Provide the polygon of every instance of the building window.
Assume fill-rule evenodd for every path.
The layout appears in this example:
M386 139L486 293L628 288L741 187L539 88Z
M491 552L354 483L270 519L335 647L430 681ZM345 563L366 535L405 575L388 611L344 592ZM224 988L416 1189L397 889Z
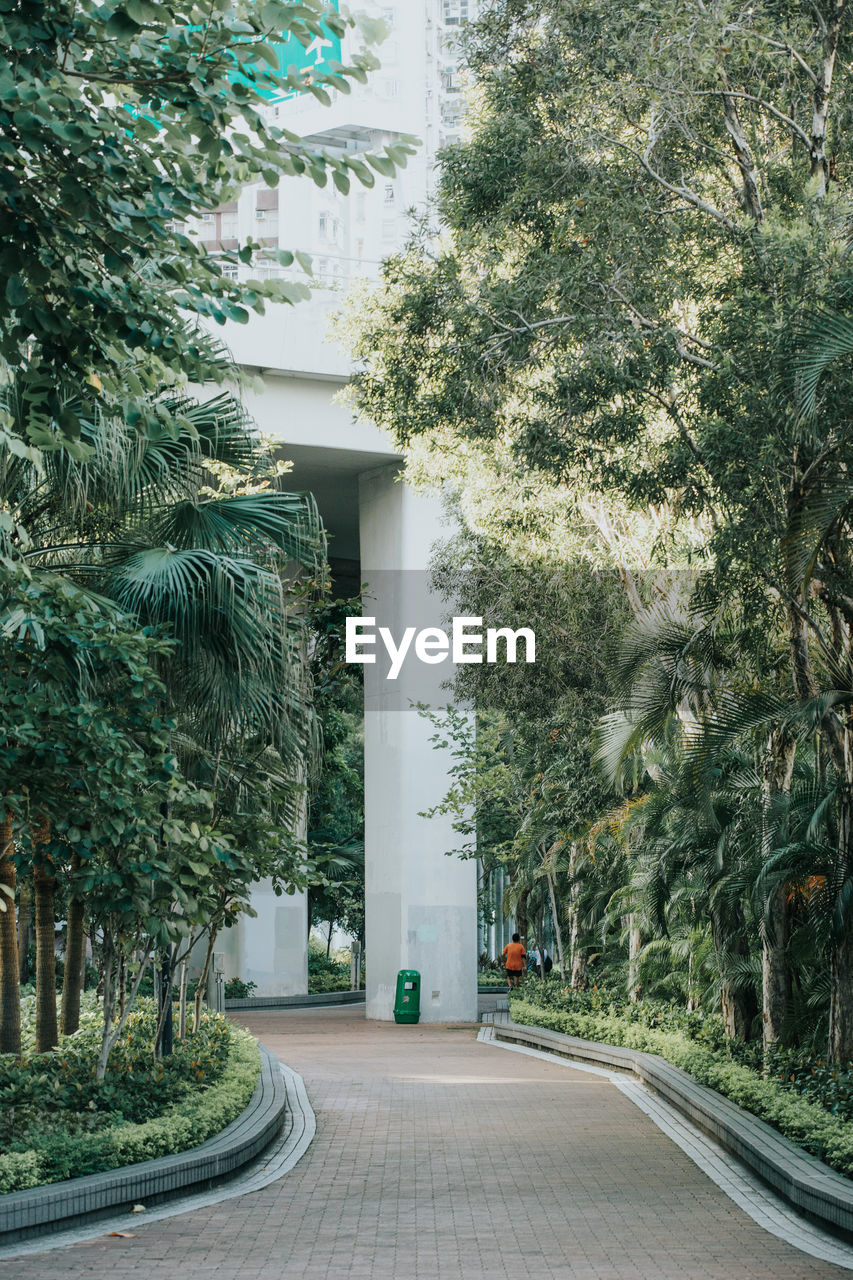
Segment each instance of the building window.
M329 211L327 211L319 215L319 233L320 237L328 242L337 244L339 240L341 229L341 222L339 218Z
M222 261L220 264L221 273L224 278L235 281L238 277L238 268L236 263L229 261Z
M457 25L468 20L469 14L469 0L444 0L444 20L447 25Z
M278 209L266 210L258 209L256 212L256 218L258 234L267 237L277 237L279 228Z
M386 183L384 191L384 203L387 205L393 204L395 200L395 189L393 183Z
M221 239L236 239L238 236L238 216L237 212L230 212L221 214Z

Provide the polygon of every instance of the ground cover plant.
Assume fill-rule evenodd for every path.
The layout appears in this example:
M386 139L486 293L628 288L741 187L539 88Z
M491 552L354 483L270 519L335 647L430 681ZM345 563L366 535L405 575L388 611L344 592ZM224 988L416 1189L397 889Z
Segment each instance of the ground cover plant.
M53 1053L35 1053L35 996L25 998L23 1012L23 1051L20 1057L0 1056L0 1194L114 1168L191 1149L221 1130L243 1111L254 1090L261 1065L255 1039L215 1013L205 1010L198 1029L176 1042L172 1055L154 1060L151 1049L158 1019L156 1001L141 998L117 1039L106 1074L100 1081L96 1073L103 1014L93 995L86 994L79 1032L63 1039Z

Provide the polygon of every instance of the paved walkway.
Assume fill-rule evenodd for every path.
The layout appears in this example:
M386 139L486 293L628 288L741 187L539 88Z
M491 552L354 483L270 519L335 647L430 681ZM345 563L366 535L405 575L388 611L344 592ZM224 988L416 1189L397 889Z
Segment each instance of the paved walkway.
M304 1077L317 1117L318 1133L305 1158L284 1178L265 1189L211 1208L150 1224L141 1219L133 1239L106 1239L0 1263L1 1280L56 1280L60 1277L101 1277L120 1280L531 1280L849 1280L850 1272L807 1256L760 1229L608 1081L566 1067L476 1043L476 1028L367 1024L360 1009L260 1012L244 1019L249 1028Z

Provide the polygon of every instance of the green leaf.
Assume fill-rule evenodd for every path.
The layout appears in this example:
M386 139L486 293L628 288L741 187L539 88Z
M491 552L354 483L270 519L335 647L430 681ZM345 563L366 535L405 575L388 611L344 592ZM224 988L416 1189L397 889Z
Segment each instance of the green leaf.
M29 299L29 293L20 275L14 274L8 278L5 292L7 300L11 306L17 308L27 303Z
M121 39L133 36L140 30L140 24L136 22L123 10L116 10L107 22L105 29L107 35Z
M124 10L133 20L141 26L161 21L168 16L168 11L164 11L163 7L150 0L125 0Z
M280 64L278 55L274 49L269 45L265 43L253 43L251 47L254 54L271 67L274 71L278 72Z

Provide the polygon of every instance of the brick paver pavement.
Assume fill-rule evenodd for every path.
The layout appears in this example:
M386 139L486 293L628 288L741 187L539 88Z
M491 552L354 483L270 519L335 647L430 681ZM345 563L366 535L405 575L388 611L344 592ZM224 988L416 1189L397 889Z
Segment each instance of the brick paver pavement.
M588 1074L477 1043L474 1028L365 1023L362 1013L349 1009L259 1013L245 1018L250 1029L304 1077L318 1119L317 1137L297 1168L268 1188L192 1214L139 1225L135 1239L108 1238L0 1263L1 1280L56 1280L60 1277L101 1277L118 1280L511 1280L849 1280L850 1272L806 1256L756 1226L610 1082Z

